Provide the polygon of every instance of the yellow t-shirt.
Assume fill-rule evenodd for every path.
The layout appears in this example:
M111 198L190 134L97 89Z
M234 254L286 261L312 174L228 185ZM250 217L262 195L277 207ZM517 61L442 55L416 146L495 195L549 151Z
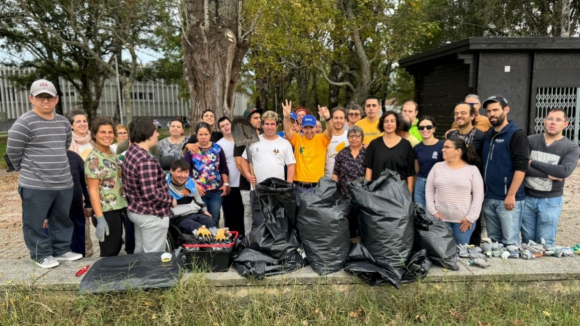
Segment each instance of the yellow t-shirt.
M410 145L414 148L417 144L421 143L420 142L417 138L410 134L408 138L404 138L407 140L412 144Z
M290 142L294 148L294 154L296 161L295 176L294 180L305 183L317 183L324 175L326 155L327 148L331 139L327 139L324 133L315 135L312 139L308 140L305 136L294 133L293 137Z
M378 120L372 123L369 122L367 118L364 118L357 122L355 125L359 127L363 130L364 134L364 137L363 144L368 145L369 145L371 141L383 135L383 133L379 131L378 126Z

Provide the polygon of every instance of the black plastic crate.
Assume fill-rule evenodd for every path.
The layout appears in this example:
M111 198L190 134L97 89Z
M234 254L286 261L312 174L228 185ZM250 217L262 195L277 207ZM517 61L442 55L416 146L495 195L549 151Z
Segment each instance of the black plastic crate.
M184 249L182 252L185 258L185 265L190 271L211 272L227 272L232 264L233 256L233 247L224 249L220 247L220 250L214 250L206 248L200 249Z

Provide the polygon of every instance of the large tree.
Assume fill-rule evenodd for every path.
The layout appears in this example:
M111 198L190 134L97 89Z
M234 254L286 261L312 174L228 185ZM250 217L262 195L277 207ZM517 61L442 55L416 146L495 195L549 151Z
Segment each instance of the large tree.
M246 1L238 0L183 0L181 6L184 19L184 28L182 38L182 43L184 54L184 69L183 74L192 102L192 121L198 121L202 111L206 109L213 109L217 116L231 116L235 105L235 93L244 59L256 27L264 11L273 6L269 1L261 0Z

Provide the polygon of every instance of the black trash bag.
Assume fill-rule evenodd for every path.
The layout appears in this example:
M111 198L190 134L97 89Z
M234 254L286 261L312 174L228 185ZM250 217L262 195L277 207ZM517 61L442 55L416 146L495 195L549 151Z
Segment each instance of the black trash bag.
M287 259L283 261L278 260L261 252L246 248L238 253L234 258L234 267L241 276L258 280L264 279L264 277L287 273L294 271L303 267L303 258L296 252L300 258L296 256L291 256Z
M165 263L161 261L162 252L157 253L143 253L102 258L95 262L81 281L80 289L82 293L98 293L116 291L124 291L132 289L143 289L168 288L179 284L180 278L180 269L183 265L182 257L174 258L169 262Z
M434 216L424 209L420 204L415 204L416 215L415 220L415 233L421 248L426 250L428 258L435 264L451 270L459 270L458 259L458 253L457 248L452 231L444 222Z
M372 286L379 285L391 284L398 288L400 282L400 278L397 272L392 267L388 266L384 268L375 264L373 258L361 242L352 245L350 251L347 262L344 268L347 272L354 274L366 283Z
M293 184L277 178L269 178L256 185L256 189L254 193L254 202L252 204L253 209L258 209L257 220L253 224L253 228L261 224L266 215L278 215L283 213L283 215L288 217L288 221L290 228L295 228L296 204L295 186Z
M414 231L414 209L411 194L405 181L401 181L399 176L396 172L386 169L376 181L351 182L347 185L354 203L359 209L358 219L362 242L379 266L388 269L396 270L398 281L393 282L393 284L400 282L407 270L406 265L413 253Z
M350 244L350 238L349 225L347 217L351 209L350 201L343 198L336 181L326 177L319 180L314 193L301 195L297 221L297 226L308 263L317 274L324 275L338 271L343 268L349 254Z
M416 281L423 278L427 276L429 270L432 264L427 255L427 251L424 249L417 252L415 252L409 261L407 266L408 270L403 277L401 283L407 283Z

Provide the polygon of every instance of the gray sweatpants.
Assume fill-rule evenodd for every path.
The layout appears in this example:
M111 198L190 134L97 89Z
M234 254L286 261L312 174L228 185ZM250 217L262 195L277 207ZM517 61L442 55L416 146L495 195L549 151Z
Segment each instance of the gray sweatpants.
M73 194L73 188L61 190L51 190L35 189L19 187L18 191L22 201L22 216L23 232L25 243L30 252L30 256L34 261L39 261L48 256L59 256L71 251L70 247L74 226L73 222L69 219L69 212L71 205ZM48 235L41 230L44 219L48 219Z
M251 190L241 190L240 193L241 193L242 201L244 208L244 221L245 235L247 236L249 235L252 228L252 220L253 222L252 213L252 209L250 195Z
M167 235L167 231L169 226L169 217L160 218L153 215L143 215L128 211L128 217L134 224L135 230L134 234L135 236L135 253L163 252L165 251L165 247Z

